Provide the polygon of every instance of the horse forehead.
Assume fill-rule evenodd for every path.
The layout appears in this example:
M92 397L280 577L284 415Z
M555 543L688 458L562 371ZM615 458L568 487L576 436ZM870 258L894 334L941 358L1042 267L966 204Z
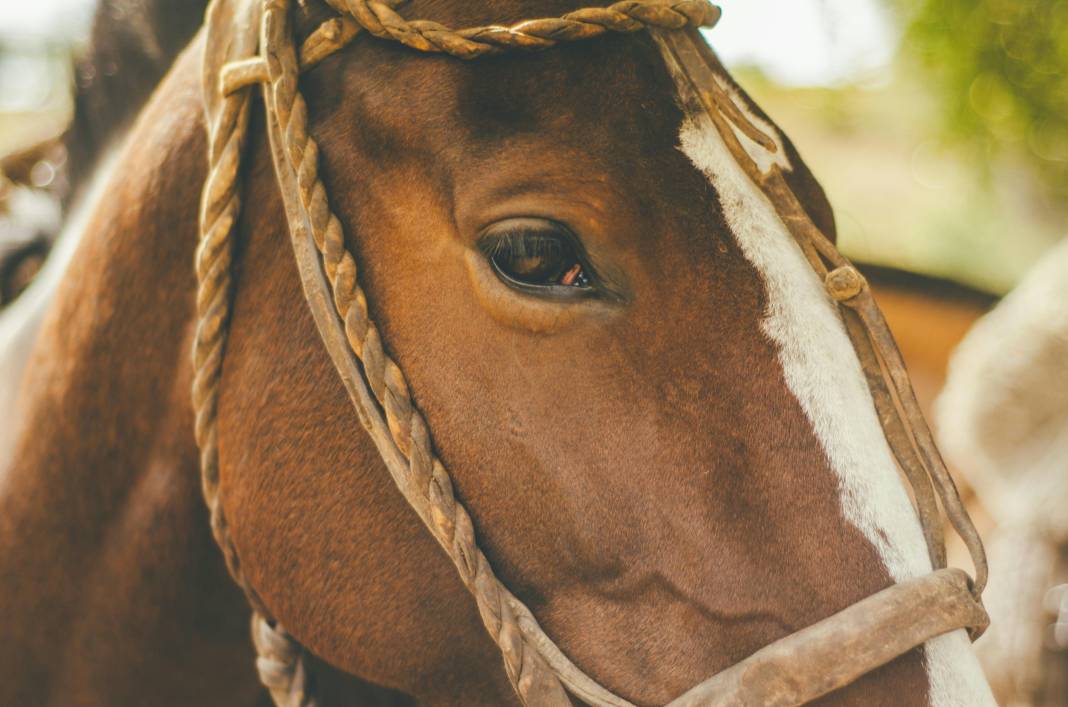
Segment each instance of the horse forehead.
M491 60L464 72L455 86L458 112L472 137L495 136L507 131L540 132L550 139L565 142L580 134L582 143L601 148L610 139L616 149L674 146L681 118L670 79L648 36L609 36L595 42L554 48L549 52Z
M461 139L482 147L520 134L562 144L575 141L594 149L614 144L615 149L674 147L681 119L670 78L647 36L611 36L592 42L563 45L549 51L517 53L470 62L411 53L403 48L370 40L345 58L343 73L324 80L310 92L313 103L333 101L356 121L380 121L412 142Z

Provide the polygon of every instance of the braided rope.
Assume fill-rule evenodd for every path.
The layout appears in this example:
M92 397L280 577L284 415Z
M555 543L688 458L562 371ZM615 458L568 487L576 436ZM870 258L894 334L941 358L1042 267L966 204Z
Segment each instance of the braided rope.
M315 707L316 703L313 693L303 647L277 623L267 619L260 612L254 612L251 621L251 633L257 654L256 667L262 685L267 688L275 704L281 707Z
M485 26L454 31L434 22L406 20L393 10L402 0L365 3L349 3L344 0L326 0L343 15L326 21L306 39L298 54L301 72L306 71L349 44L363 30L371 31L381 38L396 41L423 52L444 53L467 60L515 49L529 50L550 48L561 42L590 39L610 32L631 33L646 29L678 30L690 26L713 26L720 18L720 9L704 0L656 0L641 2L626 0L605 8L586 8L555 18L524 21L511 26ZM223 95L251 85L268 81L266 66L261 56L231 63L222 70ZM763 136L757 135L753 138L759 141Z
M264 36L271 109L284 137L284 151L296 173L299 199L308 216L312 236L322 258L322 264L333 293L333 302L352 350L362 362L365 379L384 413L392 441L408 463L396 482L453 561L463 582L473 594L488 631L501 650L508 677L524 704L569 704L564 689L534 648L528 646L506 594L476 542L471 517L454 496L451 480L432 448L428 426L412 402L405 376L384 348L379 330L369 316L366 296L358 283L356 261L345 245L342 226L328 204L325 186L319 177L319 147L307 131L307 104L297 88L300 67L286 20L288 0L269 0L264 15Z
M238 174L241 157L247 138L251 94L246 91L226 97L216 122L209 127L209 172L203 190L199 217L200 235L194 261L198 284L196 307L198 320L194 343L194 378L192 399L195 413L195 435L200 452L202 491L209 509L213 534L223 553L230 573L258 608L254 593L245 580L230 538L229 529L220 504L217 426L217 406L223 356L231 307L231 267L233 230L241 208Z
M435 22L406 20L386 4L372 0L327 0L328 4L343 15L349 15L373 36L398 42L420 52L448 54L463 59L472 59L516 49L539 49L550 48L562 42L584 40L600 36L608 32L629 33L652 28L672 30L715 24L721 11L706 0L624 0L605 7L583 8L558 17L529 20L509 26L493 25L454 30Z
M244 575L221 503L217 427L218 400L223 358L231 312L231 272L234 230L241 210L240 175L241 160L247 141L251 96L249 89L224 95L216 111L208 110L209 170L202 193L199 215L199 237L195 257L195 269L198 283L196 305L198 321L193 347L194 375L192 398L195 420L195 436L200 452L202 494L209 510L211 529L231 575L246 596L252 608L252 634L258 656L257 667L261 682L271 692L276 704L297 707L313 707L315 703L305 697L307 680L302 657L304 649L279 626L269 619L260 599ZM214 5L208 12L209 25L215 9Z

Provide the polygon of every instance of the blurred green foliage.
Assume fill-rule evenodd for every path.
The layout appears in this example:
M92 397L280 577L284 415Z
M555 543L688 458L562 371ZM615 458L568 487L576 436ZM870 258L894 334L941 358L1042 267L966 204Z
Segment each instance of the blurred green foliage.
M890 0L903 13L906 24L904 50L919 58L927 83L943 96L946 134L971 147L984 165L999 157L1023 161L1052 200L1055 211L1068 212L1068 0Z

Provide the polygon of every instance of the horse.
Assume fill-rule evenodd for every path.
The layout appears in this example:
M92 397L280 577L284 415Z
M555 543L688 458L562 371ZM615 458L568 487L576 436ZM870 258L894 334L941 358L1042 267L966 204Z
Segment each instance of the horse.
M463 63L366 37L326 59L301 80L336 215L359 262L369 310L408 380L488 563L574 663L613 691L636 703L665 702L712 674L895 583L932 570L922 526L902 484L842 319L769 202L731 157L708 117L690 112L658 43L639 32ZM7 704L253 704L260 699L246 634L249 610L215 545L201 495L192 403L196 213L207 148L201 93L203 32L181 55L92 189L77 250L57 287L21 384L13 437L0 478L0 596L9 622L0 654L0 702ZM305 304L267 143L270 126L252 110L241 216L236 223L232 307L217 409L220 495L242 574L259 604L307 649L321 704L351 703L354 694L433 705L513 704L514 691L463 582L390 479L372 439L358 424ZM824 698L822 704L992 704L963 629L927 641ZM812 222L833 237L833 216L823 192L789 140L717 63L717 76L745 116L775 140L771 156ZM486 6L448 0L412 0L405 13L455 27L559 15L578 6L563 0L505 0ZM299 37L310 37L332 12L312 0L293 11Z

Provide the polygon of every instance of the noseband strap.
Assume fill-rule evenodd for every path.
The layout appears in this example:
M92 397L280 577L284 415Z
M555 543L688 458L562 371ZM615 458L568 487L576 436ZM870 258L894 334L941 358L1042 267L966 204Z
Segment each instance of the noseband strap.
M973 599L971 580L961 569L940 569L928 575L893 585L850 606L838 613L769 645L696 687L670 703L669 707L696 707L700 705L761 705L765 707L788 707L807 703L847 684L932 638L962 627L986 627L988 620L985 610Z
M912 485L936 572L893 586L761 650L671 702L671 706L737 704L795 705L811 700L848 683L935 636L964 627L980 633L988 620L978 598L987 575L982 547L919 412L898 352L864 281L810 221L777 167L763 174L738 142L735 128L765 147L775 143L747 120L710 71L715 60L696 31L719 20L719 10L704 0L631 0L514 25L453 30L433 22L405 20L386 3L363 0L326 0L341 15L323 24L297 50L289 22L292 0L214 0L208 10L204 78L210 166L202 197L196 266L198 278L198 323L194 351L194 405L204 493L215 535L231 572L253 605L253 635L261 679L279 706L315 705L302 646L274 620L243 574L220 501L216 416L221 367L230 315L232 234L240 212L240 166L247 136L252 86L262 85L271 152L305 296L326 347L355 408L399 490L453 562L477 604L487 631L500 647L506 672L520 700L527 705L571 705L568 692L595 707L630 707L630 703L602 687L573 664L539 626L533 614L498 580L476 541L473 524L434 449L428 425L412 401L404 374L390 356L368 311L356 265L319 175L319 147L307 128L307 107L298 88L299 75L364 32L417 49L468 59L519 49L540 49L615 32L651 31L689 84L687 100L707 111L738 161L769 198L837 302L866 373L886 435ZM972 552L978 575L974 585L961 570L945 570L938 500Z

